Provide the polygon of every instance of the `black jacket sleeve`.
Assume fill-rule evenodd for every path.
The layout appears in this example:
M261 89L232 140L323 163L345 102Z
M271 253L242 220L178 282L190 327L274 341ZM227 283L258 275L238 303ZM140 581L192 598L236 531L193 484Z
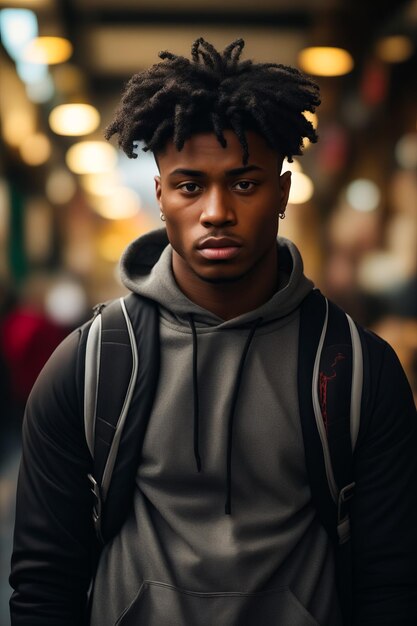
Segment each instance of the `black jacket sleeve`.
M12 626L79 626L83 624L96 544L91 519L92 504L87 475L91 470L91 458L85 441L79 385L77 385L80 331L74 331L56 350L40 374L28 401L23 428L23 452L18 483L14 545L10 583L15 590L10 601Z
M352 521L354 626L411 626L417 624L417 422L414 403L410 387L396 355L390 346L370 333L365 333L365 343L368 347L364 364L369 385L365 392L366 400L355 456L355 471L356 491L352 507Z

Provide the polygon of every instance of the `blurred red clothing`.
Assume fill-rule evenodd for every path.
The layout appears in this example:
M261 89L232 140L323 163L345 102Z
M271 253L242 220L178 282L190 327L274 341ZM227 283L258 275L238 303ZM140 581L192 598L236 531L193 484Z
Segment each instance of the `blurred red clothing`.
M58 326L41 313L35 311L20 309L15 309L7 314L0 323L0 345L9 373L11 384L11 392L14 401L19 404L25 404L31 389L39 373L53 351L68 333L68 329Z

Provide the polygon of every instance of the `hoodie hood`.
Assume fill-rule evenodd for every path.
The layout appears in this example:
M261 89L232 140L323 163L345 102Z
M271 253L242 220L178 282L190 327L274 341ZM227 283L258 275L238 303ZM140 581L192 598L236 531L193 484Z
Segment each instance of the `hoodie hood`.
M172 271L172 249L167 237L166 230L162 228L145 234L131 243L123 254L121 261L121 278L124 285L130 290L159 304L163 317L169 317L171 322L189 327L189 317L191 313L196 327L217 326L225 329L250 325L256 320L262 318L261 325L283 317L294 311L313 288L313 283L304 276L301 255L293 243L282 237L277 238L279 264L279 275L278 288L272 298L258 308L226 321L188 299L178 287Z

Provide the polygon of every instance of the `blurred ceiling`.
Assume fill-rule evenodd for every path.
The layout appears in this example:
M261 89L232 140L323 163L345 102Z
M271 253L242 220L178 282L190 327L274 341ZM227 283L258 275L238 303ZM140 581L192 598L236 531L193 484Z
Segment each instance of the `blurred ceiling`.
M106 121L117 102L124 83L135 73L158 61L158 52L166 49L189 57L192 41L202 36L221 49L236 38L244 37L246 44L244 54L260 62L267 61L297 66L297 55L303 47L310 45L335 45L348 48L355 61L355 71L359 74L364 61L372 52L372 47L379 36L393 28L393 33L402 32L411 26L414 41L417 33L417 0L307 0L0 0L0 8L12 7L32 9L37 15L40 35L58 35L66 37L73 43L74 51L69 63L51 68L57 90L53 105L68 101L90 101L98 107ZM334 87L339 91L342 80L334 82Z
M201 35L222 48L235 38L242 37L247 41L247 54L260 61L268 60L289 64L297 64L297 54L302 47L315 41L345 44L347 40L352 48L362 49L387 17L399 14L402 6L411 4L401 0L380 0L376 3L369 0L198 0L0 0L0 7L26 7L36 11L41 35L62 35L68 37L74 45L73 63L84 72L90 85L97 94L111 93L116 84L121 84L133 73L157 61L157 52L168 49L180 54L188 55L192 41Z

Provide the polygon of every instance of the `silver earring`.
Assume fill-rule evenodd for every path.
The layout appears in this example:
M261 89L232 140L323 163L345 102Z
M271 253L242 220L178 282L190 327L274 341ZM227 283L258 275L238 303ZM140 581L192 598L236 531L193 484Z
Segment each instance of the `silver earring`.
M166 219L162 211L160 213L160 220L165 222L166 220Z
M281 219L285 219L285 215L286 217L285 211L281 213L279 213L279 218Z

